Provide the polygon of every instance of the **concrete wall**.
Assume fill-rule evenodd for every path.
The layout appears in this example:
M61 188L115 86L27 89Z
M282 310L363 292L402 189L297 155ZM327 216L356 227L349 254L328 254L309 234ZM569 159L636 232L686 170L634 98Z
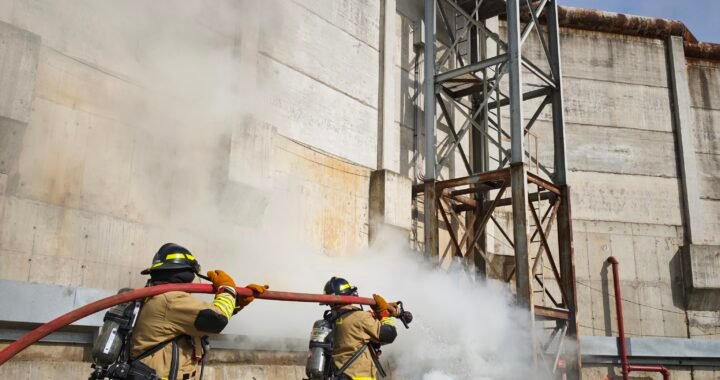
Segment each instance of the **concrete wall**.
M197 15L184 26L225 52L223 64L258 66L255 90L270 95L261 106L271 112L243 114L207 129L178 126L202 139L200 152L181 152L190 142L173 140L170 136L152 133L153 126L137 115L155 104L147 99L157 90L149 78L133 77L145 67L140 51L157 48L138 37L137 24L116 24L112 13L132 10L96 2L76 2L60 9L50 2L31 5L18 1L0 9L3 69L0 108L2 128L2 239L2 278L114 289L129 284L160 242L170 237L161 232L167 219L183 215L183 200L190 190L204 190L181 175L208 172L206 177L224 202L232 202L234 192L245 191L244 196L268 197L262 194L279 190L300 195L298 204L315 204L317 208L294 210L311 230L309 242L332 254L367 245L367 204L370 169L375 167L377 109L378 7L374 2L335 1L332 10L314 1L277 3L278 19L284 28L259 28L253 31L233 29L241 15L239 5L233 17L216 18L212 27L206 22L219 14ZM119 278L92 278L93 266L113 263L121 268ZM167 155L146 153L169 143L184 144L170 149ZM72 10L82 9L87 17L71 22ZM198 237L196 249L201 250L209 244ZM201 75L214 67L192 67ZM227 222L243 224L243 218L237 217Z
M720 62L689 60L688 65L688 79L694 123L693 135L694 141L694 155L696 159L700 200L700 206L703 211L701 227L698 238L698 244L714 245L714 251L711 256L717 259L718 245L720 245L720 195ZM720 312L714 307L701 311L688 311L688 332L691 337L699 339L720 339ZM705 378L716 378L720 375L720 371L706 371ZM715 268L706 268L703 272L710 273L719 269Z
M370 171L376 168L379 56L379 1L295 1L264 2L264 10L249 2L227 2L181 6L168 3L75 1L70 3L5 1L0 9L0 279L78 286L111 290L145 284L138 271L148 265L155 250L165 241L177 241L192 249L206 266L218 265L235 240L201 227L205 221L221 230L252 234L252 230L272 228L282 214L281 232L301 239L307 245L326 254L342 254L368 245ZM31 356L0 368L0 378L79 378L88 374L87 352L70 357L62 346L55 363L51 349L40 347L41 365ZM219 363L208 378L300 379L305 372L294 366L236 366ZM246 250L233 260L260 253ZM217 95L229 95L219 100L235 103L217 105ZM171 58L163 62L156 60L165 53Z
M686 311L680 248L685 245L681 175L677 131L673 115L668 46L666 41L603 33L563 29L561 35L569 177L573 198L573 220L580 330L581 335L617 335L612 282L605 259L612 254L620 261L621 285L623 289L626 335L716 339L720 319L715 311ZM699 178L701 213L693 216L702 219L700 231L693 231L701 244L717 244L718 219L714 189L717 184L717 123L713 118L713 100L719 81L717 64L710 62L690 62L687 69L688 83L682 82L679 86L689 86L695 123L694 128L695 154ZM551 129L546 111L532 130L539 136L541 162L552 163ZM716 378L713 369L696 368L692 371L678 368L673 374L674 378ZM586 367L584 371L590 379L614 373L613 367ZM526 45L530 56L542 62L542 51L534 34ZM528 71L524 73L530 82L537 82ZM535 110L526 110L526 117Z
M605 261L611 254L619 259L625 307L626 333L631 336L652 336L687 337L685 316L681 300L682 284L678 268L673 268L673 259L682 243L682 226L675 143L669 96L665 41L619 35L563 29L561 35L569 178L572 194L573 220L580 330L580 335L616 335L616 324L611 281ZM552 163L552 132L545 112L532 130L539 136L541 162ZM540 61L542 52L538 41L534 38L529 41L530 55Z
M699 182L699 193L701 200L700 205L706 212L700 238L699 244L709 244L716 245L720 244L720 237L717 233L720 229L720 68L719 62L691 60L688 63L688 78L694 122L693 135Z

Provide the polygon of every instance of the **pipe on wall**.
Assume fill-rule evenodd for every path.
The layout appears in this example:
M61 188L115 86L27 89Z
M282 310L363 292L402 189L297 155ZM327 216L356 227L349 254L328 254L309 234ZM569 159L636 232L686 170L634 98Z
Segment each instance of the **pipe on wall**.
M670 380L670 373L668 369L662 366L631 365L628 360L627 353L627 346L625 336L623 312L622 299L622 295L620 286L619 267L619 262L614 256L610 256L607 261L612 266L614 290L619 335L618 342L618 347L621 363L623 380L628 380L630 372L660 372L665 380Z

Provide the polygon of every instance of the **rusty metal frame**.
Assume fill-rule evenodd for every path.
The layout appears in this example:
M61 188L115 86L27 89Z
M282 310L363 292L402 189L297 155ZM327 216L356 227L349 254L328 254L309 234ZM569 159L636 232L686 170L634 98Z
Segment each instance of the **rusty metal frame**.
M425 0L425 31L430 40L425 42L425 63L425 91L426 175L423 182L413 185L413 197L425 197L425 255L440 258L438 221L443 224L442 233L449 235L449 243L443 250L474 264L479 274L514 282L518 305L529 310L528 318L531 325L538 321L556 321L556 330L552 337L576 339L577 334L570 196L566 181L565 143L557 0ZM541 117L552 121L553 162L541 162L536 141L534 151L527 148L524 140L531 135L530 130ZM489 228L507 241L514 254L514 268L499 269L492 263L488 244ZM538 65L523 54L523 46L534 32L548 64ZM503 36L489 28L485 21L501 14L506 21L507 29ZM547 263L558 289L546 287L548 280L535 276ZM512 209L512 231L498 221L497 214ZM579 357L570 358L569 379L579 378ZM539 79L540 87L523 89L523 74ZM529 119L524 119L523 106L533 99L541 100L530 110ZM547 357L546 367L555 370L560 356ZM438 55L427 45L442 46L445 40L446 49ZM551 247L549 235L557 232L557 247ZM436 139L437 124L440 120L446 127ZM537 173L529 172L530 167L538 169ZM434 33L436 20L441 24Z

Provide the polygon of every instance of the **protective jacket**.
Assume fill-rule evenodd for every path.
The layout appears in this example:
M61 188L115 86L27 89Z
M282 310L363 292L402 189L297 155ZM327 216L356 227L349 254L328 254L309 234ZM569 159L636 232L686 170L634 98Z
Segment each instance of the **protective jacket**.
M147 299L142 308L132 336L132 358L137 357L160 344L177 338L175 349L173 344L169 344L141 361L156 370L158 376L164 379L172 380L171 369L173 362L173 349L177 350L177 380L197 379L200 375L199 364L204 354L201 338L211 333L219 333L224 329L233 313L236 301L235 295L224 292L217 294L212 305L190 295L190 293L176 291L166 293Z
M397 336L397 332L392 318L388 317L378 320L371 314L361 310L351 305L340 308L340 317L335 321L333 358L337 368L341 368L362 346L371 342L382 344L392 343ZM377 369L370 355L370 350L366 349L343 373L352 380L375 380Z

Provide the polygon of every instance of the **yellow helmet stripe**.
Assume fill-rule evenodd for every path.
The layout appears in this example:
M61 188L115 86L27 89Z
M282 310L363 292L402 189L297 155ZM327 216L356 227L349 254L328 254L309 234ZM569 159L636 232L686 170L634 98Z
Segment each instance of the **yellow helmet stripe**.
M350 288L351 288L351 286L348 282L347 284L341 285L339 288L340 291Z
M186 258L187 259L193 261L195 260L194 256L190 254L178 253L174 253L172 254L168 254L165 259L167 260L178 259Z

